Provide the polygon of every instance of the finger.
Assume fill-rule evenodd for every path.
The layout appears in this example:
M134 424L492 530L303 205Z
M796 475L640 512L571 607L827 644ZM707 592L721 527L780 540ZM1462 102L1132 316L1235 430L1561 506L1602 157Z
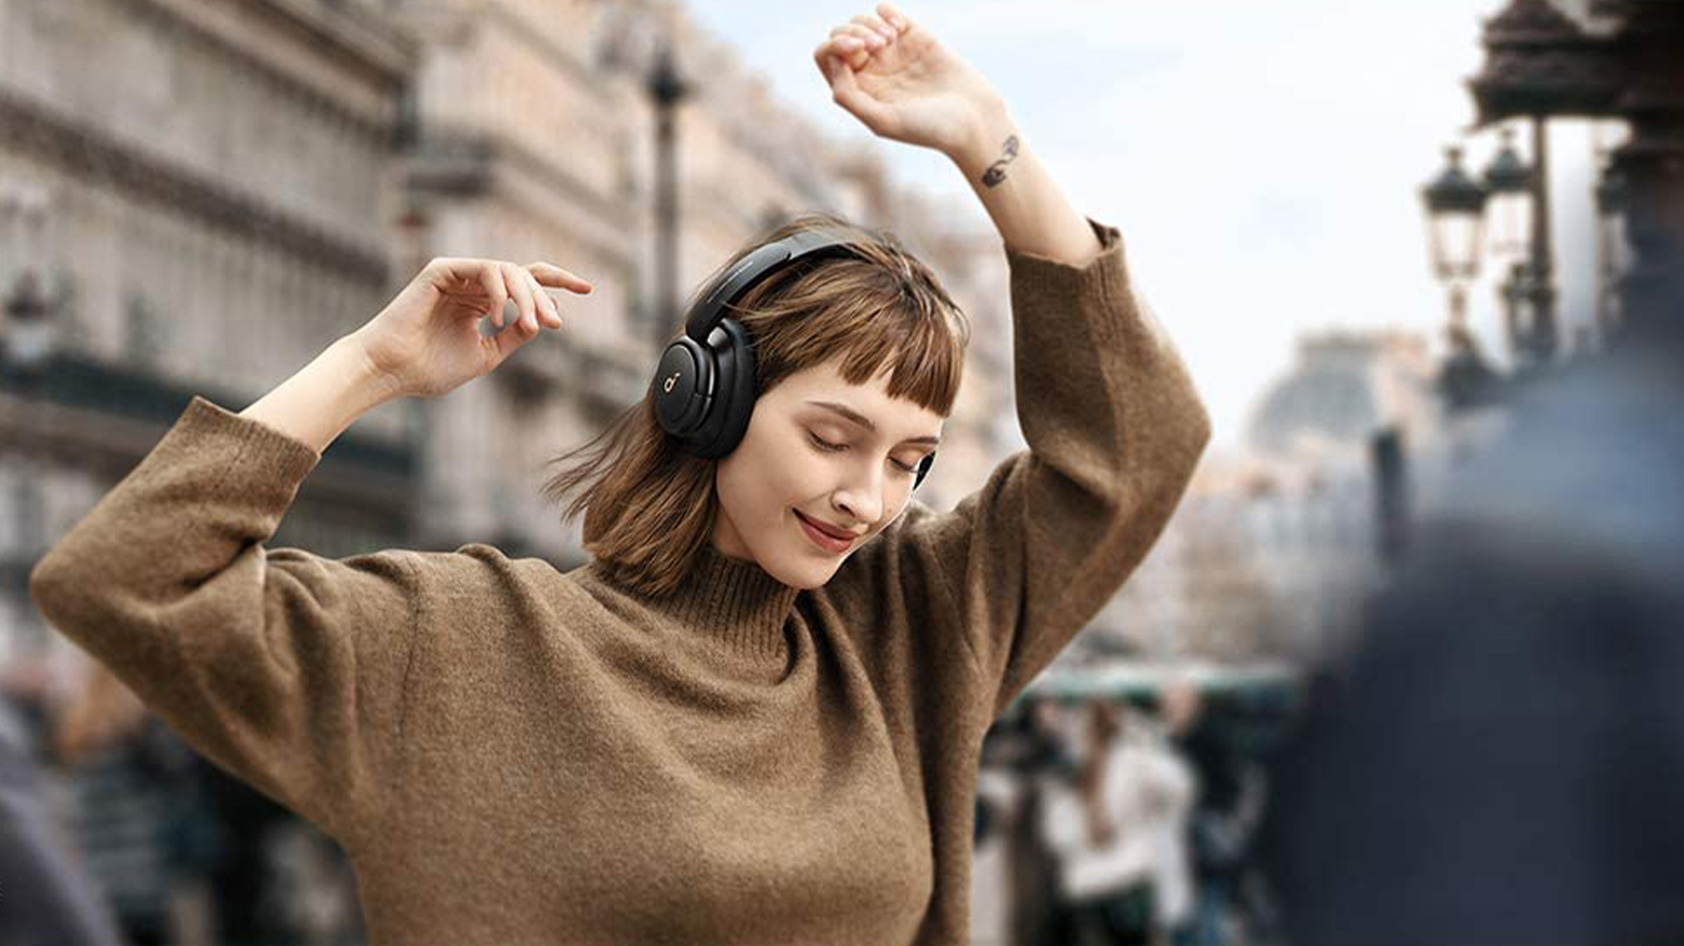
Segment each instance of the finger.
M435 257L424 267L423 272L431 276L431 283L438 292L448 295L474 295L474 286L488 292L491 287L485 278L486 260L470 258Z
M887 110L874 98L861 90L857 83L854 71L847 67L835 71L832 85L834 101L854 114L874 132L881 133L888 128L891 117Z
M856 70L862 68L869 60L873 46L868 44L863 34L871 32L862 27L850 24L838 27L832 32L831 41L835 48L836 54Z
M527 330L522 322L517 321L509 331L503 331L492 337L497 350L500 362L528 341L536 336L536 332Z
M544 262L534 262L527 267L542 286L551 288L566 289L581 294L589 294L594 286L588 281L563 268Z
M874 52L888 45L889 38L859 17L855 17L853 21L846 25L852 34L859 37L866 45L866 47Z
M554 328L559 328L561 323L559 312L555 303L528 268L521 268L521 272L533 290L534 297L541 314L543 322Z
M867 25L855 22L840 25L833 29L831 34L832 38L850 37L857 40L868 49L874 50L885 45L888 41L883 35Z
M553 327L559 327L560 321L559 311L555 302L538 282L529 270L523 268L522 271L533 290L535 299L544 323Z
M474 265L467 277L478 281L485 288L489 301L489 310L487 314L491 315L494 323L500 330L503 326L503 310L508 297L506 285L499 268L495 263L477 260L465 261Z
M536 305L531 287L517 266L511 263L500 263L499 266L505 278L511 298L515 301L517 308L517 326L524 332L536 333Z
M882 38L873 31L858 24L843 24L830 31L830 40L847 59L859 59L863 62L881 43Z
M850 45L842 46L836 38L828 38L817 46L814 51L814 60L829 85L834 86L836 79L835 70L848 68L846 64L860 48L857 40L848 36L847 41Z
M893 41L896 37L895 30L874 14L861 14L852 17L851 22L864 26L878 34L885 44Z
M899 33L903 34L911 29L913 24L894 4L887 2L880 2L876 9L878 14Z
M845 69L840 60L834 44L828 39L813 47L813 66L818 66L818 75L825 77L826 86L835 86L837 69Z

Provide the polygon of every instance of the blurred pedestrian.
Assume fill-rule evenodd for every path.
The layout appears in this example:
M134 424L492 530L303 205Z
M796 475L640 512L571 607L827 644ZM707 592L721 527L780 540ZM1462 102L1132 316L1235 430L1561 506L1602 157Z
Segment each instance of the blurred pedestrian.
M192 775L193 752L104 666L91 662L84 684L56 718L51 737L54 757L64 769L71 792L70 833L88 873L114 913L125 938L136 946L163 946L175 940L174 894L176 881L192 869L187 865L204 862L205 835L183 834L198 810Z
M35 741L24 713L15 705L7 687L0 687L0 946L36 946L40 944L86 944L90 946L125 946L114 917L67 846L56 816L48 802L35 761Z
M1387 589L1370 604L1350 662L1331 668L1289 756L1282 757L1273 850L1293 944L1619 944L1684 942L1684 824L1676 810L1684 791L1684 703L1677 696L1684 665L1684 380L1678 352L1626 351L1613 358L1579 361L1517 399L1501 438L1454 475L1444 501L1419 523Z
M1191 679L1172 683L1162 694L1162 711L1166 728L1178 752L1195 774L1199 789L1188 830L1194 898L1189 915L1174 939L1181 946L1236 946L1243 943L1270 942L1276 934L1275 897L1255 856L1257 839L1263 827L1268 795L1267 766L1236 735L1237 720L1227 719L1214 701L1205 699Z
M1019 778L1018 804L1008 839L1010 889L1010 942L1017 946L1052 946L1063 940L1071 926L1066 905L1058 890L1059 857L1046 839L1043 821L1048 779L1069 779L1075 771L1074 755L1064 735L1063 711L1056 699L1040 694L1027 695L1011 747L1003 753Z
M1184 921L1189 907L1189 883L1182 839L1196 788L1192 772L1143 720L1134 719L1102 698L1087 704L1084 756L1074 779L1050 783L1044 823L1049 841L1061 857L1060 892L1075 925L1066 934L1073 942L1143 943L1164 941L1168 929Z

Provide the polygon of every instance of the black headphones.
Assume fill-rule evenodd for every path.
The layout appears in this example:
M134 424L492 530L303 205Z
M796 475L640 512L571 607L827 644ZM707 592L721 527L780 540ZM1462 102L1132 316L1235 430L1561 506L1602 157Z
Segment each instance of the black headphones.
M775 271L797 262L859 255L845 236L805 230L755 249L714 281L687 315L685 333L666 347L651 385L658 422L690 455L715 460L733 452L746 431L757 395L756 361L750 332L737 319L724 315L726 307ZM922 483L934 461L934 451L919 464L913 489Z

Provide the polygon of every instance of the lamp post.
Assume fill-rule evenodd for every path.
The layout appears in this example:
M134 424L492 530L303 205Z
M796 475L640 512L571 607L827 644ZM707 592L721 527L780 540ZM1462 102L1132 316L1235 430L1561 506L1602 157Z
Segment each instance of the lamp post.
M690 87L677 72L669 45L663 41L657 50L646 88L655 106L656 122L656 184L657 296L658 315L655 321L655 350L663 348L678 319L677 278L678 230L678 206L674 114L677 104L689 94Z
M1526 254L1531 231L1530 196L1534 177L1533 170L1520 156L1514 146L1514 129L1506 127L1501 130L1499 148L1483 172L1483 182L1488 193L1491 220L1490 247L1495 256L1517 258Z
M1477 276L1480 264L1483 232L1483 213L1488 194L1485 186L1467 173L1461 166L1462 149L1456 145L1446 148L1446 165L1435 178L1422 188L1421 194L1427 215L1430 257L1437 277L1448 285L1451 327L1462 325L1466 322L1466 284Z
M1510 351L1518 371L1529 371L1552 360L1558 348L1556 308L1557 293L1553 285L1553 248L1548 180L1547 124L1543 114L1531 115L1533 165L1528 166L1514 148L1514 129L1502 127L1499 147L1483 174L1494 224L1491 245L1494 254L1515 261L1499 294L1504 304Z
M1572 19L1547 0L1512 0L1484 25L1482 40L1487 57L1479 73L1467 81L1478 112L1477 128L1512 119L1528 121L1531 131L1529 258L1516 284L1528 310L1519 353L1523 371L1552 362L1559 346L1549 190L1548 118L1606 115L1619 90L1619 70L1613 44L1590 36Z
M20 274L4 303L7 325L4 354L7 365L33 381L51 356L53 319L57 306L54 300L48 298L35 271L31 269Z
M1595 190L1595 201L1598 218L1598 285L1596 319L1599 332L1604 342L1613 335L1622 316L1621 305L1620 276L1630 268L1625 222L1625 214L1628 195L1624 173L1619 168L1606 166Z
M47 366L52 357L54 322L64 300L62 293L48 297L34 268L23 269L3 302L6 330L0 357L5 373L17 375L21 407L12 417L0 418L0 430L14 438L27 470L34 466L36 449L34 427L39 422L41 392ZM13 504L19 520L15 525L17 557L0 561L0 572L13 573L31 568L46 539L42 510L46 507L42 493L44 477L27 472L16 481Z
M1467 326L1466 286L1479 272L1483 246L1484 209L1488 196L1487 187L1462 169L1462 148L1452 145L1446 149L1446 165L1436 177L1420 189L1427 220L1429 251L1435 275L1448 286L1450 314L1446 332L1450 350L1443 367L1440 383L1453 409L1484 402L1491 397L1495 375L1480 355L1472 333Z
M1511 262L1506 278L1497 291L1503 309L1505 334L1511 356L1518 364L1525 358L1527 325L1521 320L1529 289L1529 263L1524 257Z

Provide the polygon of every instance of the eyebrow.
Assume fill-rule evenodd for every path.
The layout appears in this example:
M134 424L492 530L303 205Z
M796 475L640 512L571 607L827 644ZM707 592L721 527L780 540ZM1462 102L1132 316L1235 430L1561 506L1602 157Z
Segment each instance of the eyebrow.
M870 419L847 405L836 402L817 400L809 400L805 403L829 410L874 433L877 432L877 427ZM908 439L903 443L915 443L935 445L940 445L940 436L923 436Z

